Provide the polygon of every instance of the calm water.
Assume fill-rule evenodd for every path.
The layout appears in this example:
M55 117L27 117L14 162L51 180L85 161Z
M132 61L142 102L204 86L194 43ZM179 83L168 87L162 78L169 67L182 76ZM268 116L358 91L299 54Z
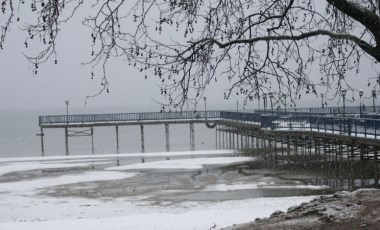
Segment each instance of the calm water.
M60 114L59 112L45 111L2 111L0 114L0 157L10 157L39 156L41 153L41 148L40 137L35 135L40 132L38 124L38 116L49 114ZM94 130L94 138L95 154L101 154L116 153L116 134L115 127L96 127ZM119 145L121 153L141 152L140 131L140 126L119 126ZM150 126L144 126L145 138L145 152L159 152L166 151L164 125L154 125ZM190 150L190 132L189 125L170 125L170 147L171 151L186 151ZM65 155L64 129L45 129L45 153L47 156L52 155ZM210 150L215 149L215 129L209 129L203 124L195 125L195 134L196 150ZM69 138L70 155L87 154L91 154L91 136L86 137L73 137ZM110 111L101 111L101 113L107 113ZM78 131L84 129L74 129Z

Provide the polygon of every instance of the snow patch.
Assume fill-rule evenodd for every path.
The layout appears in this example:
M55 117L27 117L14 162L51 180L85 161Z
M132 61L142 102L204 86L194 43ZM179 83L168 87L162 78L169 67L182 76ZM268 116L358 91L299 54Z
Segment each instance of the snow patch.
M256 158L248 157L220 157L216 158L200 158L192 159L170 160L160 161L127 165L115 167L106 168L106 170L119 170L142 169L201 169L207 165L226 165L245 162L252 161Z

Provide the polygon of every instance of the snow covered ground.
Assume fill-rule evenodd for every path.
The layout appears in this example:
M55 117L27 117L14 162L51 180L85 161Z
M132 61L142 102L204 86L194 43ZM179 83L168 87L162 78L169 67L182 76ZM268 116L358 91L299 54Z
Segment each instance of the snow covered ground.
M196 180L194 176L184 176L160 178L166 183L164 187L161 181L150 180L150 176L144 177L144 172L139 170L153 169L186 170L225 166L255 160L248 157L226 157L190 158L196 155L204 155L204 152L176 152L153 154L149 155L172 156L189 156L189 159L171 160L125 165L117 167L109 167L108 156L57 157L40 159L22 159L0 162L0 229L26 229L30 230L57 229L67 230L86 229L96 230L103 229L208 229L216 224L216 229L265 217L278 210L285 211L291 206L297 205L311 200L315 196L272 197L248 199L223 199L216 201L200 201L188 199L178 200L166 199L160 195L171 196L173 186L182 186L181 193L203 192L204 194L212 192L230 193L231 191L246 190L254 193L258 188L265 187L279 188L324 189L322 187L299 184L280 185L275 182L252 182L239 176L229 179L234 173L223 174L223 181L211 180L215 175L204 175ZM127 193L116 196L106 191L129 189L134 186L149 187L149 193ZM41 170L55 168L64 170L56 172L52 171L45 172ZM98 195L93 197L86 195L86 191ZM220 151L214 151L215 156L224 153ZM159 191L168 186L167 192ZM92 164L96 164L96 169L91 169ZM214 155L210 151L205 155ZM101 158L105 161L95 161ZM78 170L77 167L86 167ZM134 156L140 157L141 153Z
M6 158L0 158L0 163L5 162L17 162L46 161L50 161L54 160L56 161L63 160L67 162L69 160L74 160L85 161L97 159L124 158L139 157L143 157L147 158L152 157L156 157L179 156L186 156L209 155L228 155L232 154L236 152L235 150L205 150L203 151L192 151L170 152L162 152L140 153L130 153L110 154L88 155L63 156L36 157L28 157Z
M191 159L171 160L151 162L147 163L143 163L114 167L107 168L106 170L117 170L138 169L201 169L205 166L210 165L223 165L228 164L239 163L251 161L255 158L247 157L219 157L217 158L203 158Z

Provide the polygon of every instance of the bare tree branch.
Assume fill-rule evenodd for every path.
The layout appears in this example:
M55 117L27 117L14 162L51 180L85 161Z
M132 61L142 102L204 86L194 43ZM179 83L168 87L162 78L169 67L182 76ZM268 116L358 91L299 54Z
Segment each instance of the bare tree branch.
M35 67L36 74L39 65L53 58L57 64L56 48L61 25L70 21L80 7L87 7L89 14L83 16L83 24L91 29L92 49L90 59L85 63L91 66L90 78L99 77L101 86L99 92L95 92L90 98L109 90L109 83L107 79L107 66L111 59L122 58L131 66L139 70L146 79L153 77L160 81L159 87L164 100L164 106L182 107L196 105L208 87L223 78L231 83L224 93L226 100L233 94L242 95L247 99L259 98L261 94L273 91L278 105L288 98L292 105L305 94L313 94L318 95L317 91L322 91L331 98L337 95L343 86L355 90L346 80L345 75L359 73L361 60L373 59L375 66L380 60L380 3L376 0L238 0L234 1L220 0L203 1L191 0L137 0L133 1L117 0L96 1L90 4L84 4L82 0L32 0L31 10L36 20L15 22L13 19L25 5L23 0L17 0L20 6L17 13L13 6L14 0L2 0L1 33L0 46L3 46L11 24L22 23L22 27L27 32L25 47L34 39L39 37L42 49L38 54L25 56ZM320 79L314 79L309 76L318 67L320 71Z

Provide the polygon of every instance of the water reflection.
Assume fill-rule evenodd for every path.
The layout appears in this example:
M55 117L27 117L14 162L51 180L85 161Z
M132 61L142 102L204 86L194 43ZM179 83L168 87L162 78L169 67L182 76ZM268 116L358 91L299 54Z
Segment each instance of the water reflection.
M295 196L322 195L331 194L338 191L350 191L365 187L378 187L379 180L371 179L352 178L348 179L336 178L322 178L318 176L314 178L308 175L308 179L295 179L293 178L285 179L281 177L282 171L273 170L268 172L268 168L259 167L258 164L254 165L245 163L232 166L216 167L212 167L194 170L178 170L173 169L167 170L158 169L150 170L143 170L145 177L152 181L166 180L171 181L189 180L186 185L174 187L168 186L167 192L163 189L159 196L154 196L154 200L184 201L214 201L244 199L249 199L263 197L278 197ZM240 189L222 190L214 189L216 191L204 189L211 185L217 188L220 185L236 186L247 185L254 185L257 184L257 187ZM201 178L213 178L211 183L205 182ZM299 177L303 178L304 175Z
M339 178L315 178L311 179L303 180L304 183L312 184L313 185L326 185L328 186L335 191L352 191L361 188L380 188L379 184L380 180L379 179L375 179L349 178L343 178L345 179Z

